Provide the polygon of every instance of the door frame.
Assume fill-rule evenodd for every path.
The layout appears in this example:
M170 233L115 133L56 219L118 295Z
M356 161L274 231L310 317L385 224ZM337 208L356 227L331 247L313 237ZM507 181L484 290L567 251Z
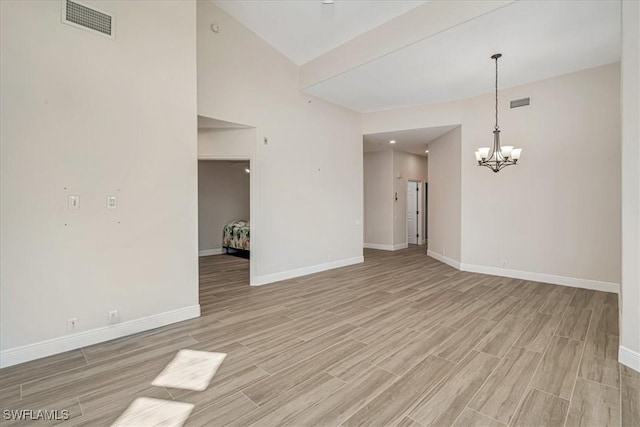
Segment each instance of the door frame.
M416 245L423 245L423 220L424 211L423 213L422 193L424 186L422 181L413 179L407 179L405 185L405 192L407 193L405 199L405 207L404 211L406 227L405 240L407 247L409 243L408 240L408 202L409 198L408 191L408 185L411 181L417 184L418 191L417 200L417 206L418 214L416 215L417 231L418 236Z
M249 285L254 287L254 280L257 261L257 251L255 251L256 245L256 223L255 218L257 217L256 210L256 191L257 175L255 165L254 156L228 156L206 155L197 155L197 161L249 161L250 177L250 235L250 257L249 262L250 266L249 277ZM199 230L199 216L198 214L197 226L197 230Z

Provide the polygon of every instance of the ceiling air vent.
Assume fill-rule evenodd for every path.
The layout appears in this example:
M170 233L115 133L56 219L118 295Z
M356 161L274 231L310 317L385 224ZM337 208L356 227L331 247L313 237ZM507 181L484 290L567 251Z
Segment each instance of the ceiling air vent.
M111 38L114 38L114 27L115 19L113 15L89 6L77 1L66 0L62 0L62 22L66 24Z
M530 105L530 97L525 97L527 98L523 98L515 100L511 100L510 103L510 107L511 109Z

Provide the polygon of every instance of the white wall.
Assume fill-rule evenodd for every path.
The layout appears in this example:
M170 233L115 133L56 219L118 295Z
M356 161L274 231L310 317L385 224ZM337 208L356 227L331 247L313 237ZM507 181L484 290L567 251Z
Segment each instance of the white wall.
M7 364L198 315L196 111L196 3L188 1L86 1L116 15L116 39L112 40L60 23L61 3L57 1L1 1L1 136L1 332L2 364ZM121 322L140 321L106 328L109 310L118 309ZM78 317L78 332L94 331L84 335L66 335L66 320ZM67 195L80 195L80 210L67 210ZM118 196L118 209L106 209L106 195ZM51 339L44 344L17 349Z
M392 249L393 243L393 150L387 150L364 153L364 247L383 249Z
M249 168L249 162L215 161L198 161L198 217L199 249L201 254L205 251L208 255L211 250L218 250L222 248L222 236L224 226L233 220L250 220L250 175L245 172L245 168Z
M254 159L256 154L257 140L256 128L238 129L214 129L198 129L198 158L203 159L210 158L225 159Z
M393 241L394 245L403 245L407 243L408 236L407 227L407 187L408 181L420 181L420 200L424 201L424 185L422 185L427 179L428 162L426 157L398 151L393 151L393 177L394 193L398 192L398 200L394 202L393 208L394 212L394 233ZM418 225L418 233L423 239L424 217L422 214L421 224ZM398 175L400 175L401 179L397 179Z
M429 143L428 171L429 193L428 218L429 254L456 266L461 260L461 166L458 160L461 156L461 128L457 127Z
M620 342L620 361L640 372L640 3L625 1L623 5L622 17L622 79L621 84L622 106L622 264Z
M256 160L252 168L255 173L257 209L252 209L252 264L256 264L255 284L266 283L297 275L345 264L362 261L363 230L361 224L363 212L363 183L361 114L301 94L298 89L298 67L211 2L198 2L198 114L208 117L255 126L257 134ZM217 35L209 29L213 21L221 27ZM269 139L267 146L262 142L265 137Z
M522 272L537 274L537 280L617 290L620 279L620 91L620 66L616 63L500 91L500 117L503 145L508 143L524 148L523 156L518 166L508 168L497 174L476 166L474 152L477 147L490 145L492 141L493 95L489 94L467 100L365 114L363 118L363 132L371 133L455 124L462 124L461 163L462 220L461 241L461 261L469 268L481 267L486 271L513 275ZM508 100L531 96L532 106L509 110ZM507 269L501 269L501 260L507 260ZM449 159L452 166L460 159Z

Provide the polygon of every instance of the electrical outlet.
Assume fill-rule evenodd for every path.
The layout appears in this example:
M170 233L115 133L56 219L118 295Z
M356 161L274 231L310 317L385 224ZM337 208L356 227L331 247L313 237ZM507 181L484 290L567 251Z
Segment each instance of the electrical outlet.
M67 320L67 332L74 332L77 330L78 326L78 319L76 318L72 318Z
M502 268L506 268L507 266L507 262L506 260L502 260Z
M118 312L117 310L113 310L108 312L108 319L110 324L113 324L118 322L119 320Z

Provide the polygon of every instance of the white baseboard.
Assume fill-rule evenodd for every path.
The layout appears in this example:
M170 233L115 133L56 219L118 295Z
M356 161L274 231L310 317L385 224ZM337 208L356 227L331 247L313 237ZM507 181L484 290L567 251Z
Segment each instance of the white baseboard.
M450 266L460 270L460 262L442 255L434 251L428 250L427 251L427 255Z
M199 251L199 255L200 257L205 256L216 255L225 253L224 252L224 248L216 248L214 249L207 249L201 250Z
M311 274L324 271L356 264L364 262L364 256L358 256L360 257L355 257L302 268L277 273L254 277L251 286L259 286L280 281Z
M364 242L363 247L367 249L383 250L392 251L393 249L393 245L381 244L369 243L365 243Z
M581 288L608 292L619 293L619 284L615 283L576 278L564 276L560 276L541 273L530 272L494 267L475 265L462 263L459 270L471 272L506 277L519 279Z
M386 244L364 243L363 246L364 248L369 249L392 251L404 249L408 248L408 244L404 243L393 245Z
M640 353L634 351L623 346L619 346L619 362L635 370L636 371L640 372Z
M0 354L0 368L6 367L75 349L149 330L200 316L200 305L186 307L141 318L99 328L59 337L20 347L4 350Z

